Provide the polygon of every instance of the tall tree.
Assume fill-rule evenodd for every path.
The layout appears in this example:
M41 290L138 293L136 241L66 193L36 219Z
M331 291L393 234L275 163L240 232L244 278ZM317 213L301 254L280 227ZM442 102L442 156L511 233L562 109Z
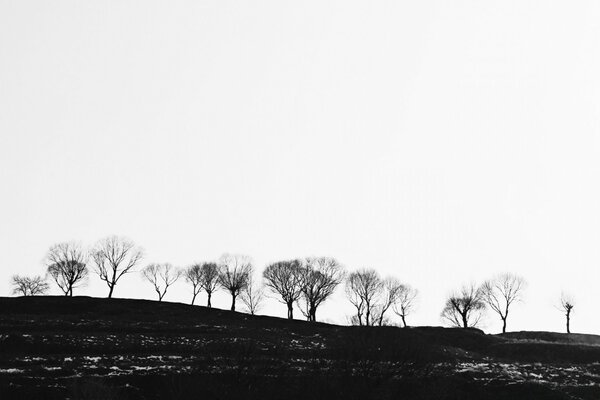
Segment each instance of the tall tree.
M99 241L91 252L95 265L95 271L98 275L107 285L109 289L108 298L112 298L114 288L121 277L126 274L132 272L134 267L139 263L143 256L143 251L130 240L126 238L115 236L110 236Z
M47 253L45 260L48 274L53 278L57 285L66 296L73 296L73 289L83 284L88 276L87 259L87 255L79 243L71 242L64 242L52 246Z
M279 295L280 299L287 307L287 319L293 319L293 304L299 299L302 294L302 285L303 281L302 268L302 262L299 260L293 260L289 261L281 261L268 265L263 272L263 276L266 286L273 292Z
M40 276L29 277L25 276L15 275L11 278L11 282L13 287L12 293L15 294L25 296L32 296L44 294L49 290L49 286L45 279Z
M417 290L408 285L402 285L399 291L398 298L396 303L393 308L394 311L401 319L404 327L407 327L406 317L413 311L415 304L416 298L418 294Z
M200 284L202 288L207 294L207 307L211 308L212 306L211 301L212 295L217 289L219 285L219 274L220 270L218 264L211 262L203 263L201 267L201 279Z
M169 287L178 280L181 275L181 272L168 263L159 264L155 263L147 265L142 271L142 274L154 287L155 292L157 293L159 302L164 298Z
M398 300L402 286L402 285L398 279L391 277L389 277L383 280L382 285L381 295L377 306L376 321L379 326L382 326L384 322L384 318L385 314L389 309L395 305Z
M499 315L502 321L502 333L506 333L507 319L511 305L515 302L521 300L523 292L526 286L525 280L514 274L506 273L498 276L484 283L481 288L482 293L482 297L485 302L493 311Z
M193 295L191 305L194 305L196 297L202 289L202 265L197 263L185 269L184 276L185 280L192 285L192 291Z
M462 286L459 292L453 294L447 299L443 310L441 316L453 326L466 328L469 327L476 327L480 321L485 309L485 303L482 296L482 291L473 284Z
M247 310L251 315L255 315L262 307L264 299L264 288L251 277L250 277L247 285L242 292L240 297L242 302L245 306Z
M236 299L247 286L252 272L252 266L251 259L247 256L236 254L223 254L219 260L219 270L218 281L221 286L230 293L232 298L231 311L235 311L236 303Z
M305 307L300 309L308 321L315 322L317 309L324 302L333 294L337 286L341 283L344 278L344 269L334 258L328 257L310 257L305 259L301 270L302 282L302 299Z
M566 330L569 335L571 333L570 326L571 313L575 305L575 303L572 297L564 293L561 294L560 305L560 309L564 312L566 319Z
M356 320L359 325L371 326L375 321L374 315L376 312L377 300L383 289L384 285L383 281L375 269L361 269L350 274L346 281L346 294L348 298L357 310Z

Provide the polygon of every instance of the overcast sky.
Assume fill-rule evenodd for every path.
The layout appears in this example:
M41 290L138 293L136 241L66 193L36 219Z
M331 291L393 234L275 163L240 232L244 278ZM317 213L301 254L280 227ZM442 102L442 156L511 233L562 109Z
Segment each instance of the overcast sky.
M0 295L10 295L10 275L44 273L43 258L50 244L76 239L88 245L109 234L127 235L147 250L144 263L168 261L178 266L218 258L224 251L251 255L260 270L270 261L313 255L335 256L349 270L367 266L416 286L420 292L419 307L408 323L438 326L445 295L465 282L478 282L504 270L520 274L530 282L525 298L508 321L508 330L563 330L564 319L555 308L563 289L576 297L572 330L599 334L600 271L600 2L594 1L255 1L52 1L0 0ZM114 291L117 297L155 298L152 289L137 274L126 276ZM340 289L335 299L324 306L318 318L344 324L351 310ZM104 297L109 290L93 275L88 286L74 293ZM190 301L187 287L180 282L165 300ZM285 306L271 299L263 312L285 317ZM502 326L491 314L484 329L497 333ZM228 298L219 294L213 305L228 308Z

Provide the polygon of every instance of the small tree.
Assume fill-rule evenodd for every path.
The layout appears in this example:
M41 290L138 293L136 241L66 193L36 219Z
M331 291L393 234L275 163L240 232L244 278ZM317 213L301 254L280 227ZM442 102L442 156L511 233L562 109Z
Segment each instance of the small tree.
M49 290L49 286L45 279L40 276L28 277L24 276L14 275L11 280L13 288L12 293L17 295L28 296L32 296L44 294Z
M207 294L207 307L211 308L212 306L211 301L212 295L217 289L219 285L219 273L220 271L219 266L215 263L212 262L208 263L203 263L201 267L201 279L200 283L202 288Z
M192 285L192 291L193 295L191 305L194 305L196 298L198 294L202 289L202 268L201 264L194 264L186 269L184 273L185 280Z
M82 248L80 244L73 242L65 242L54 245L50 248L46 256L45 261L48 273L53 279L57 285L66 296L73 296L73 289L83 284L88 276L87 259L87 254Z
M375 316L375 320L378 325L382 326L384 322L384 316L387 311L396 304L398 300L402 286L402 285L397 279L392 277L388 277L382 281L382 288L379 303L376 308L377 311Z
M232 300L231 311L235 311L236 299L247 286L252 272L252 265L251 260L248 256L233 254L223 254L219 261L219 268L218 281L221 286L230 293Z
M402 285L399 290L396 304L394 304L393 309L394 311L401 319L404 327L407 327L406 316L410 314L413 311L418 293L416 289L413 288L408 285Z
M153 285L158 297L159 303L164 297L169 287L178 280L181 275L181 272L168 263L159 264L153 263L145 267L142 271L142 276Z
M485 307L485 303L482 296L482 291L472 284L461 287L460 291L451 295L446 301L441 317L453 326L466 328L469 327L476 327L482 318Z
M126 274L132 272L134 267L139 263L143 256L143 251L130 240L126 238L115 236L111 236L99 241L95 247L91 252L95 265L95 271L102 281L106 283L109 289L108 298L112 298L114 288L121 277Z
M280 301L287 305L287 319L293 319L293 304L299 299L302 294L302 285L303 281L302 268L302 264L300 260L293 260L291 261L283 261L274 263L267 266L263 273L266 286L273 292L280 296Z
M502 333L506 333L506 323L510 307L514 303L522 299L522 293L526 287L526 283L524 279L514 274L507 273L498 276L484 283L481 289L482 297L485 302L493 311L499 315L502 321Z
M560 304L560 308L562 312L564 312L566 319L566 329L568 334L570 334L571 333L570 328L570 323L571 313L575 305L575 303L572 297L564 293L561 294Z
M383 289L384 284L378 273L373 269L361 269L350 274L346 281L346 295L357 311L356 320L359 325L364 325L368 326L372 325L375 319L374 315L376 311L377 299Z
M316 314L318 307L330 297L334 292L336 288L342 281L345 275L343 268L334 258L328 257L310 257L305 260L301 270L302 282L301 289L304 306L301 311L308 321L316 322Z
M245 306L247 310L251 315L255 315L259 311L262 306L264 299L264 288L255 282L253 278L250 277L247 285L242 292L240 297L242 302Z

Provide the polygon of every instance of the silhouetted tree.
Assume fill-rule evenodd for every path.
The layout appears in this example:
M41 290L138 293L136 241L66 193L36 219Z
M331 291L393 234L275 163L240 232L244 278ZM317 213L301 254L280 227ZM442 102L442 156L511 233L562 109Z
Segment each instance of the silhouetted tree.
M378 273L373 269L361 269L350 274L346 281L346 295L357 311L356 319L359 325L364 325L368 326L372 325L374 321L373 317L377 303L377 299L383 288L384 284Z
M388 277L382 281L382 287L379 296L378 302L375 308L376 312L374 315L374 321L380 326L382 326L384 322L384 316L387 311L397 303L402 285L397 279L392 277Z
M251 260L248 256L233 254L223 254L219 260L219 270L218 281L221 286L231 294L232 300L231 311L235 311L236 299L247 286L252 272L252 265Z
M203 263L201 267L201 286L203 290L207 293L207 307L211 308L212 306L211 301L212 295L217 289L219 285L219 266L215 263L209 262L211 263Z
M106 283L109 288L108 298L112 298L114 288L119 280L122 276L133 271L133 269L143 257L143 251L130 240L126 238L115 236L111 236L99 241L91 252L92 258L95 263L95 271L101 279Z
M334 258L328 257L310 257L305 259L301 268L302 286L301 290L304 306L301 311L308 321L315 322L317 309L324 302L333 294L336 288L342 281L344 277L344 269Z
M247 310L251 315L255 315L259 311L262 306L264 299L264 288L260 284L256 283L250 275L247 286L243 290L240 297L242 302L245 306Z
M53 278L57 285L66 296L72 296L74 288L79 286L84 283L88 275L87 263L87 254L82 248L80 244L73 242L65 242L54 245L50 248L45 259L48 274Z
M293 304L299 299L302 294L303 275L302 264L300 260L291 260L278 262L271 264L263 271L263 276L267 287L273 292L277 294L281 297L281 301L287 306L287 315L288 319L293 319Z
M162 301L169 287L178 280L181 275L181 272L168 263L159 264L155 263L146 266L142 271L143 277L153 284L155 290L158 296L158 300Z
M417 290L413 288L408 285L401 285L398 295L397 300L393 307L394 312L401 318L404 327L407 327L406 316L410 314L413 310L415 305L416 298L418 294Z
M499 315L502 321L502 333L506 333L506 323L510 307L514 302L519 301L526 286L525 280L517 275L506 273L498 276L484 283L481 288L482 297L486 304L495 312Z
M192 291L193 295L191 305L194 305L196 298L198 294L202 289L201 283L202 281L202 268L201 264L194 264L186 269L184 273L185 280L192 285Z
M49 290L49 286L44 277L38 276L30 277L24 276L14 275L11 280L13 288L12 293L24 296L31 296L45 294Z
M450 296L447 300L441 316L453 326L466 328L469 327L475 327L479 323L485 309L485 303L482 296L482 291L473 284L462 286L460 291Z
M570 323L571 313L575 305L574 301L572 297L563 293L561 295L560 304L561 312L562 310L565 314L566 320L566 329L568 334L570 334L571 333L570 328Z

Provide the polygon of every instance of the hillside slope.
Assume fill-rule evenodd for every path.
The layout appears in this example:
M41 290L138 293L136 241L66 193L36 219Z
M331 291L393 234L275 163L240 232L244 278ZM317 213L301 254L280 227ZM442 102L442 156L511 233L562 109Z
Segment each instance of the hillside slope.
M485 335L480 330L427 327L404 329L392 327L350 327L258 316L196 306L143 300L51 297L0 298L0 398L96 399L221 398L265 399L326 398L510 399L527 397L549 399L600 398L600 338L592 335L565 335L542 332L521 332L502 335Z

